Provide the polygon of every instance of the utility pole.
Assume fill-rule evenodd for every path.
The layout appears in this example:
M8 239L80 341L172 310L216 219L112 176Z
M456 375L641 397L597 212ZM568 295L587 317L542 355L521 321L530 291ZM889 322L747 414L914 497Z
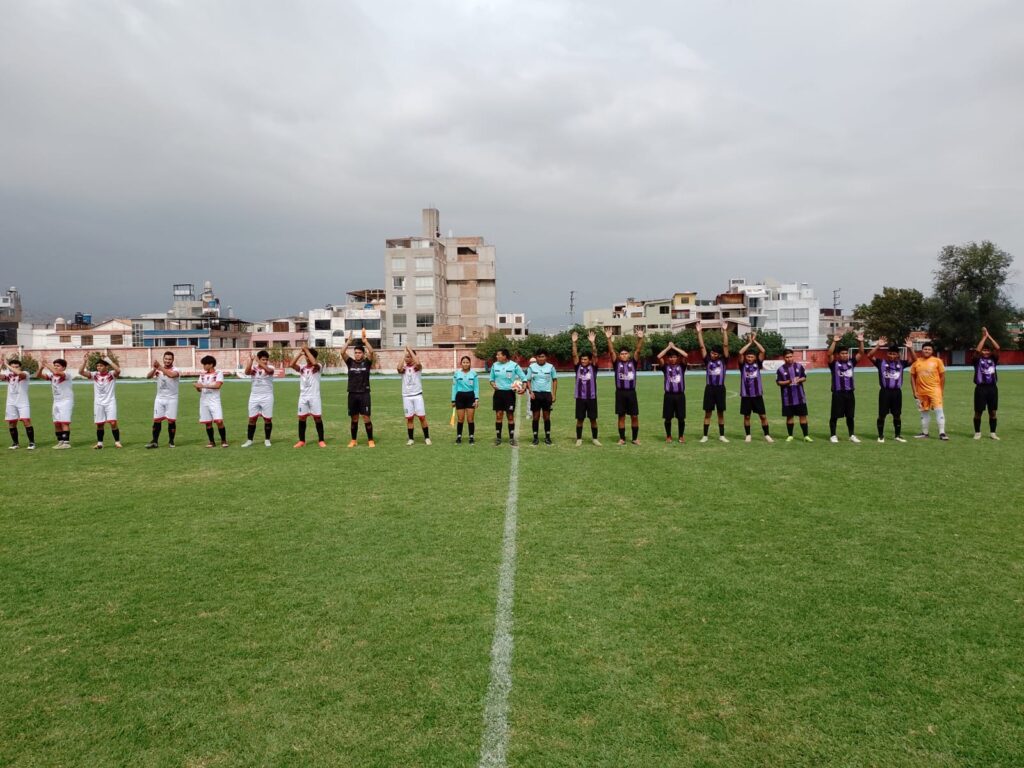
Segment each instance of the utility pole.
M570 321L571 325L575 326L575 318L574 314L575 310L575 290L570 290L570 296L569 309Z
M833 309L838 311L840 304L840 293L841 289L835 289L832 291L833 295Z

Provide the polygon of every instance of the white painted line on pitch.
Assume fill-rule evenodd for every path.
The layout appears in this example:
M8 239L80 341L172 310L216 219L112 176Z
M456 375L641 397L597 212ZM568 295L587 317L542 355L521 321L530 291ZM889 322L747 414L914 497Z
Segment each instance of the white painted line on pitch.
M507 764L507 750L509 738L508 707L512 684L511 671L513 652L513 611L516 556L518 473L519 454L518 447L512 447L509 486L506 507L502 551L502 560L499 572L495 628L491 651L491 670L484 710L484 728L481 745L479 768L504 768Z

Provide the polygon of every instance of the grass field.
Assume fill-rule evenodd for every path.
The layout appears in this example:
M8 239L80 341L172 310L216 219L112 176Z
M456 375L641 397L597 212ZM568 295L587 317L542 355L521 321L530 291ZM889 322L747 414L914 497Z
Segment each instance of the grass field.
M813 375L808 384L814 444L743 444L737 397L729 398L728 444L697 445L700 378L690 377L688 445L662 443L659 377L641 379L641 447L615 447L610 378L600 380L603 447L574 447L568 381L555 413L555 446L520 447L509 766L1022 766L1024 755L1024 371L1002 374L1000 442L971 440L969 374L952 373L946 398L951 442L874 443L875 374L871 369L858 375L861 445L827 443L828 377ZM296 383L278 383L275 446L240 450L248 386L230 382L223 390L232 448L206 450L194 393L183 388L178 450L146 451L153 385L124 383L117 389L125 449L92 451L91 389L78 386L73 451L51 451L48 387L31 388L40 450L0 453L4 499L0 529L0 766L473 766L479 761L512 449L494 447L491 412L481 410L478 446L453 446L445 381L426 382L434 445L406 447L398 380L373 381L377 449L345 449L344 381L323 383L329 448L294 450ZM773 391L769 401L774 436L785 435ZM906 413L906 433L917 432L916 413Z

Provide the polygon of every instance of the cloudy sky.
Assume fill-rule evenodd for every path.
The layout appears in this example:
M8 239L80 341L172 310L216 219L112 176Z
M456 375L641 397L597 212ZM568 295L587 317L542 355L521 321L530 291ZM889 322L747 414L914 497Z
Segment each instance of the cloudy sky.
M601 307L626 296L659 296L686 289L715 293L733 276L808 281L824 298L840 287L845 307L867 299L884 285L929 289L936 251L944 244L988 239L1024 259L1024 104L1024 4L1016 0L682 0L648 1L482 0L328 2L0 0L0 284L19 286L30 314L41 316L87 310L99 316L165 310L173 283L209 280L241 317L257 319L343 300L345 290L382 286L384 238L418 234L422 207L439 207L443 230L484 236L498 247L500 309L528 311L535 329L567 323L569 289L577 290L578 308Z

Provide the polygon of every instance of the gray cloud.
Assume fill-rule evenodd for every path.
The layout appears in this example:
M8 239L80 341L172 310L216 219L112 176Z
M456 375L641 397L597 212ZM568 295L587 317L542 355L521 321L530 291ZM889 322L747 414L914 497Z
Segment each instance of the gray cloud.
M506 2L364 3L175 2L91 3L5 3L0 39L0 280L20 285L30 309L61 314L80 308L103 314L165 309L171 282L211 280L242 316L257 318L339 300L348 289L380 285L382 240L416 232L422 206L441 207L443 229L484 236L498 245L500 305L532 314L536 328L565 322L570 288L578 291L580 306L601 306L626 295L654 296L679 288L719 291L731 275L807 280L824 296L839 287L848 306L886 285L929 287L935 252L945 243L987 238L1019 253L1024 227L1020 220L1023 50L1019 45L1024 8L1012 2L752 2L640 3Z

